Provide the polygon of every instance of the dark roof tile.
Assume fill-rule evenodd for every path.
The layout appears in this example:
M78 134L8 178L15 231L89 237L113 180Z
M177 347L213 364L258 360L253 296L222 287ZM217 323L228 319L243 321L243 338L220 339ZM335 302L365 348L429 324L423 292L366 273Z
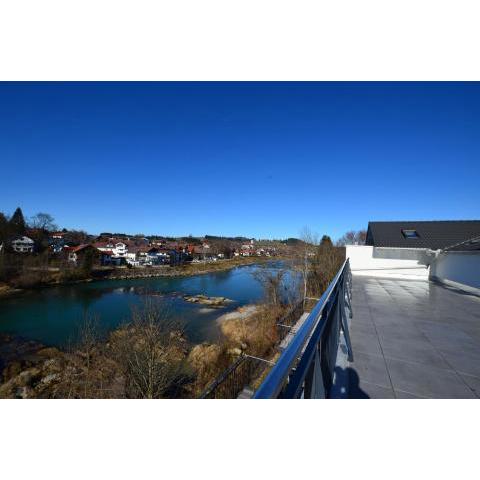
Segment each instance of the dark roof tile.
M464 220L460 221L405 221L383 222L369 222L367 236L366 244L378 247L428 248L434 250L441 249L464 242L470 239L480 236L480 220ZM415 230L419 236L415 238L407 238L403 235L402 230Z

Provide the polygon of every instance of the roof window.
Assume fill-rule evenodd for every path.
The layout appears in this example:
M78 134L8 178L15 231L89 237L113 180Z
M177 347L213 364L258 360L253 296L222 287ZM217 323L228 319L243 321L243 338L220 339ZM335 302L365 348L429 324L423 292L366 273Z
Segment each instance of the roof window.
M402 233L405 238L410 239L415 238L419 238L419 236L416 230L406 229L401 229Z

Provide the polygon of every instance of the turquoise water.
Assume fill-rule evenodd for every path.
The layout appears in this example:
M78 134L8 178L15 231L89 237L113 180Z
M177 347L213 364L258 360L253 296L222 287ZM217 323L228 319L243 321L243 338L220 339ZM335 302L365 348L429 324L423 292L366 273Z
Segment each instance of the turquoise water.
M63 346L75 340L81 321L85 313L97 316L100 329L106 333L128 320L132 307L142 305L148 296L165 308L175 320L184 327L188 338L193 342L212 341L220 337L216 319L224 313L249 303L255 303L263 298L263 288L252 275L257 266L240 267L227 271L188 277L164 277L144 279L120 280L111 280L66 286L47 288L0 300L0 332L13 334L27 339L36 340L48 345ZM208 309L204 306L185 302L179 294L201 294L212 296L224 296L234 301L225 308L219 309Z

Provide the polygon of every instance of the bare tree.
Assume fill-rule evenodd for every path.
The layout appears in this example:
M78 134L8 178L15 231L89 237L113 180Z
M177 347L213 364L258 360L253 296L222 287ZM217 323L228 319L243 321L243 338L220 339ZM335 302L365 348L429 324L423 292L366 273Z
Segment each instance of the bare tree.
M56 359L58 364L56 372L58 377L52 385L45 389L43 396L51 398L100 398L111 397L111 391L110 386L113 380L118 373L118 368L108 360L105 354L105 346L101 340L99 317L85 312L78 327L76 338L72 342L67 348L65 354Z
M84 398L88 398L92 395L91 388L91 372L93 356L99 340L99 329L98 318L95 316L90 316L89 314L85 314L79 329L79 342L78 349L85 362L84 387L83 390Z
M295 269L300 272L302 284L302 297L305 305L308 289L308 283L313 259L318 243L318 234L311 231L308 227L303 227L301 234L301 242L298 243L295 249L294 264Z
M266 299L268 304L275 306L280 306L282 303L283 294L286 289L284 282L284 278L287 272L286 268L273 268L267 264L262 264L254 271L253 275L255 279L261 283L264 289Z
M179 390L187 377L185 369L185 353L183 349L183 337L179 331L178 325L174 323L166 311L161 309L151 301L147 300L143 308L132 310L132 322L123 329L117 336L115 341L116 359L122 367L125 377L125 388L126 396L130 398L162 398L168 396L175 396L175 391Z
M361 245L365 244L367 234L366 230L362 230L356 231L352 230L347 232L341 237L337 240L336 244L337 246L354 245Z
M33 216L30 220L30 225L34 228L49 231L53 231L58 229L57 225L54 222L53 216L47 213L40 212Z

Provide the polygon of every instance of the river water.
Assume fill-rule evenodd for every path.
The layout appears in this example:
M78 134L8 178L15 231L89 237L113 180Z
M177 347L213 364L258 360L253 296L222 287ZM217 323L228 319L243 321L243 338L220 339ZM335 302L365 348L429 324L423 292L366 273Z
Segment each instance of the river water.
M217 319L222 314L235 309L243 305L260 301L263 296L263 287L252 275L258 267L254 265L235 268L231 270L188 277L164 277L124 280L110 280L72 285L47 288L0 300L0 332L13 334L31 340L35 340L48 345L63 347L75 341L82 319L86 313L96 317L101 330L105 333L128 321L132 308L136 306L141 307L148 297L159 303L185 330L187 337L193 342L214 341L220 337ZM233 300L226 308L212 309L201 305L188 303L181 296L185 294L191 295L202 294L210 296L222 296ZM279 264L272 264L271 268L279 268Z

